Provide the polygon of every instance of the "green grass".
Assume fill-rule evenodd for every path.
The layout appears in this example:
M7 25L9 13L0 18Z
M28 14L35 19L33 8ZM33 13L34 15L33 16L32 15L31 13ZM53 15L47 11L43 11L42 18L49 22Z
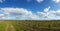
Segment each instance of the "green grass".
M52 31L56 30L54 31L60 31L60 21L2 21L4 22L0 22L0 31L6 31L7 24L8 25L13 25L16 31L50 31L48 30ZM10 28L9 30L11 30Z
M31 31L32 30L36 30L34 29L41 31L39 29L45 28L43 29L45 29L58 30L60 29L60 21L15 21L14 25L15 23L14 27L15 25L15 29L18 31L19 31L23 30L22 31L26 30L27 31L27 30Z
M5 22L0 22L0 31L5 31L6 29L7 23Z

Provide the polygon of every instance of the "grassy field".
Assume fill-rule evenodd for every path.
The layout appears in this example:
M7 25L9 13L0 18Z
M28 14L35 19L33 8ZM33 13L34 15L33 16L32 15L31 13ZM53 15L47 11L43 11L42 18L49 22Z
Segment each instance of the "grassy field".
M60 21L31 21L33 20L29 21L14 21L10 20L12 21L8 20L10 21L0 21L0 31L60 31Z

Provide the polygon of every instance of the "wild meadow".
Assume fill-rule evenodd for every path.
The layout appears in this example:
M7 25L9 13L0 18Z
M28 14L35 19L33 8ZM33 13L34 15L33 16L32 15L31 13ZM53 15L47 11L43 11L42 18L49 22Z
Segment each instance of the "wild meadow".
M47 21L42 21L38 20L40 21L34 20L18 20L20 21L16 20L9 20L5 21L0 21L0 31L60 31L60 21L59 20L55 21L57 20Z

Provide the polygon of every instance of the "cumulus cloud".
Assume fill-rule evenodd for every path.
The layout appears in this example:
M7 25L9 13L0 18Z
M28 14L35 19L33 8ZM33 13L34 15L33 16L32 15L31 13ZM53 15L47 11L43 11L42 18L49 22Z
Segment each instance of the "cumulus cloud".
M7 18L9 17L4 14L0 14L0 20L4 20L9 19Z
M20 8L1 8L1 11L2 9L5 13L6 11L8 15L9 14L20 15L28 14L29 13L26 9Z
M45 8L43 12L37 12L37 14L42 18L40 19L47 20L59 20L60 18L60 10L55 10L57 11L52 10L48 10L51 8L49 7L47 8Z
M0 12L1 11L5 12L2 14L0 14L0 19L3 20L7 19L20 20L59 20L60 18L60 10L55 10L57 11L53 10L50 10L51 7L50 6L46 8L42 11L44 12L39 12L33 13L33 12L23 8L0 8Z
M44 9L44 12L48 12L50 8L50 5L48 8Z
M9 17L7 18L11 17L9 18L14 17L14 19L16 19L19 20L17 19L24 20L32 20L30 19L34 20L38 18L38 16L34 14L30 11L26 10L28 9L20 8L1 8L1 9L4 13L3 17L6 17L6 18ZM6 15L7 16L5 16L5 15ZM1 17L2 17L2 16L1 15Z
M43 0L35 0L39 3L43 2Z
M60 1L60 0L51 0L55 2L55 3L59 3Z
M6 0L0 0L0 3L4 2Z

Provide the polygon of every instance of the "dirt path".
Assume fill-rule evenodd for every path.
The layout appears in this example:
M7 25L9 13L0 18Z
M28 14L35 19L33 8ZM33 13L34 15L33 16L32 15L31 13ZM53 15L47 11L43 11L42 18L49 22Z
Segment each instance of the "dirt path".
M9 25L8 23L6 30L7 31L16 31L13 25Z

